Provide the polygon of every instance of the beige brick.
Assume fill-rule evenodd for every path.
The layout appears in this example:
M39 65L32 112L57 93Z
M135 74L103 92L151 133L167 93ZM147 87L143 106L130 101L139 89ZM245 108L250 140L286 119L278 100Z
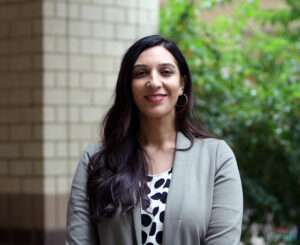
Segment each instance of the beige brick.
M79 53L80 49L79 44L79 39L77 38L71 38L71 36L68 40L69 50L72 53Z
M21 111L21 118L22 122L41 122L42 120L42 109L39 107L32 107L30 108L22 108Z
M104 82L105 88L110 89L114 89L116 85L117 79L117 75L115 74L107 74L106 76L105 74L105 78Z
M43 74L43 86L48 87L53 87L55 84L55 73L50 71L44 71Z
M63 142L58 142L56 145L56 151L57 157L66 157L68 156L68 152L67 143Z
M20 193L21 188L20 181L19 179L10 177L8 178L1 178L0 181L0 193L9 193L11 194Z
M10 36L14 37L23 36L30 36L33 30L32 29L32 25L31 21L26 20L22 20L20 21L12 22L10 30Z
M90 36L91 32L90 28L90 24L86 21L71 21L70 24L69 29L70 27L70 35L73 36Z
M125 0L127 1L121 0L116 0L115 4L116 2L116 6L117 5L124 7L136 7L137 3L135 3L139 0ZM152 2L151 0L150 2Z
M89 73L87 72L82 75L81 86L83 88L101 88L102 86L102 75L98 73Z
M113 72L114 70L114 62L115 62L113 58L109 57L93 57L92 60L92 66L94 71L109 72Z
M57 140L62 140L67 138L67 129L66 125L56 124L48 124L44 125L44 138L48 140L52 140L50 139Z
M48 36L44 36L43 39L43 51L48 52L54 52L55 50L55 37Z
M66 122L68 119L68 112L66 107L58 107L56 110L56 118L57 122Z
M103 12L102 11L103 9L104 8L93 5L83 5L81 8L81 10L80 15L81 19L90 20L101 21L103 16Z
M44 23L43 21L44 27L44 33L47 34L61 35L65 35L66 33L66 24L65 20L55 19L44 19Z
M102 44L100 40L87 40L83 39L81 42L80 49L80 53L84 54L93 55L101 55L102 53Z
M9 127L4 126L0 126L0 140L7 140L9 136L8 131L9 133ZM1 117L2 117L1 113L0 116Z
M106 7L104 11L104 17L105 21L118 22L124 22L125 20L125 10L123 8L107 7Z
M115 28L113 24L103 23L93 23L92 26L92 34L95 38L96 37L113 38L115 30Z
M112 91L108 90L103 90L99 91L94 91L93 94L93 103L96 105L102 106L106 106L112 102L113 100L113 95Z
M15 5L5 5L3 8L3 5L0 9L0 20L9 20L18 19L20 15L20 10L19 6Z
M76 162L78 163L79 157L82 153L82 151L80 149L80 144L77 142L73 142L75 141L71 142L69 145L70 149L70 156L76 158Z
M6 91L0 91L0 105L7 105L9 102L8 96L8 92Z
M126 21L131 24L137 24L138 22L138 11L139 11L138 9L134 9L130 8L131 9L127 9L126 12Z
M91 59L87 56L83 56L75 55L71 58L70 63L70 68L79 71L86 71L91 69Z
M61 17L67 17L68 14L67 7L66 3L60 2L59 1L56 5L55 11L56 15L56 16Z
M123 42L117 41L105 41L104 44L104 48L105 52L103 52L107 55L114 55L119 56L124 54L126 49L126 48Z
M67 83L67 73L65 72L57 72L56 75L56 83L57 87L66 88L68 84Z
M102 117L103 113L103 111L98 107L84 107L86 108L82 108L81 113L81 121L84 122L93 122L95 123L100 121Z
M32 174L32 168L31 163L32 162L23 160L21 161L12 161L10 164L10 172L11 174L16 176L19 175L28 175Z
M57 193L61 194L66 193L68 193L70 191L70 187L68 182L68 178L66 177L57 177L56 179Z
M79 122L80 120L80 113L78 108L76 107L71 107L70 110L70 116L69 120L72 122Z
M158 27L155 25L141 25L143 26L138 26L138 28L137 33L138 37L143 37L149 35L157 34L158 32Z
M23 179L22 180L22 190L24 193L33 194L42 194L43 192L44 187L43 178L25 178Z
M160 1L158 0L154 0L150 1L137 1L138 5L139 8L142 9L153 10L157 10L158 12L159 8L159 5Z
M117 38L131 40L135 39L137 35L136 32L137 34L136 26L134 25L118 25L117 27L116 36Z
M70 91L70 103L73 105L87 105L91 104L92 98L92 92L88 91L78 90L74 90Z
M22 156L27 158L42 158L43 156L43 146L42 142L38 142L40 143L26 143L22 144Z
M57 52L61 53L65 53L67 50L67 40L64 36L63 38L61 37L57 37L56 40L56 48L55 48Z
M31 125L20 125L12 126L14 125L10 126L10 139L15 140L27 140L32 139Z
M9 103L12 105L20 105L24 106L25 105L30 105L28 104L32 103L32 95L31 91L27 89L22 89L24 90L20 90L12 91L10 95L10 99Z
M49 142L44 142L43 145L43 154L45 158L52 158L56 156L55 151L55 143Z
M70 139L80 140L81 139L90 139L91 137L91 133L90 126L88 126L80 124L81 125L71 125L70 128Z
M74 18L79 18L79 6L78 4L74 4L72 3L68 5L69 9L69 17Z
M8 165L7 161L5 161L1 160L0 163L0 175L7 175L8 173Z
M46 176L55 175L63 175L67 174L67 165L65 161L64 160L60 160L56 159L55 160L45 159L44 164L44 173Z
M21 117L21 113L19 108L2 109L0 107L0 122L5 123L3 122L12 123L19 122Z
M64 89L46 89L48 90L44 90L44 103L46 104L57 105L66 104L67 100L67 91Z
M44 65L45 69L65 70L67 66L66 61L66 57L65 55L55 54L45 54L44 57Z
M30 55L15 55L17 56L12 56L10 59L10 65L11 69L15 71L19 71L30 70L32 66L32 60Z
M56 192L56 185L55 178L53 177L46 177L48 178L44 178L44 180L43 187L44 185L43 192L45 194L55 194Z
M43 120L46 122L54 122L55 120L55 111L54 107L46 106L44 106L43 109Z
M72 88L78 88L79 86L79 72L73 71L75 72L69 73L69 86Z
M42 4L43 2L42 6L43 16L48 17L53 17L55 12L54 10L55 4L54 6L54 2L48 1L43 1Z

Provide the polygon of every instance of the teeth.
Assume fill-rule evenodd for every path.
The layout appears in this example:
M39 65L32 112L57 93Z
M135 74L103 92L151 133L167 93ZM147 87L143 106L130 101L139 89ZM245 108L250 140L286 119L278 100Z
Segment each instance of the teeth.
M146 96L149 98L154 98L155 99L163 97L164 96Z

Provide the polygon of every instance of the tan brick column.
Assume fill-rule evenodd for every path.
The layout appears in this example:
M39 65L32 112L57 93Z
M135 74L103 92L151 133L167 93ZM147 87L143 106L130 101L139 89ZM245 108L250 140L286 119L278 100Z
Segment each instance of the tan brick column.
M121 58L127 48L134 40L145 35L158 33L158 0L151 1L141 0L37 0L9 1L0 1L0 244L63 244L66 216L66 204L69 194L71 181L80 155L89 142L99 140L99 122L110 103Z

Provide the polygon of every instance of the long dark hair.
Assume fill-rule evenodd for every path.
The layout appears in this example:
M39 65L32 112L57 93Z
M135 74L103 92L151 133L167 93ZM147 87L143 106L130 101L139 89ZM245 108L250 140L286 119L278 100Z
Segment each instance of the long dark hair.
M115 92L115 100L104 119L103 124L103 133L101 150L91 157L88 169L87 192L90 212L93 222L98 222L104 217L109 217L116 213L118 209L122 213L132 210L139 200L142 200L142 207L145 208L149 205L149 199L146 192L147 172L147 155L139 144L138 139L139 122L138 117L138 110L134 102L131 87L133 67L139 55L145 50L151 47L160 45L169 51L174 57L179 68L181 77L185 77L185 83L184 92L189 100L184 106L176 107L176 130L182 132L191 142L190 149L194 142L194 138L206 138L211 136L206 131L197 129L193 124L190 115L194 101L192 90L192 86L191 75L186 60L174 42L157 35L152 35L143 38L134 43L127 51L123 57L117 81ZM185 99L184 96L180 96L177 103L182 105ZM178 150L188 150L186 149L175 149Z

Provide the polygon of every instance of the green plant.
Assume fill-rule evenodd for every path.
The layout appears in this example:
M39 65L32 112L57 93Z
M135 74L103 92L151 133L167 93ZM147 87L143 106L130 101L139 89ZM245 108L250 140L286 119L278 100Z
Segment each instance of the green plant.
M204 124L213 134L226 140L232 147L238 160L243 184L245 203L245 209L251 210L249 218L244 224L243 240L247 242L250 236L249 228L254 221L263 224L267 222L267 214L274 213L274 226L280 226L300 225L300 71L300 1L286 0L286 8L268 9L260 8L260 0L244 1L238 6L230 17L219 16L213 23L208 24L200 20L201 12L211 10L217 4L230 4L231 1L219 0L204 1L188 0L170 0L162 7L160 15L160 31L162 35L175 41L184 53L191 69L196 97L195 109L194 114L200 116ZM270 240L268 244L275 244Z

